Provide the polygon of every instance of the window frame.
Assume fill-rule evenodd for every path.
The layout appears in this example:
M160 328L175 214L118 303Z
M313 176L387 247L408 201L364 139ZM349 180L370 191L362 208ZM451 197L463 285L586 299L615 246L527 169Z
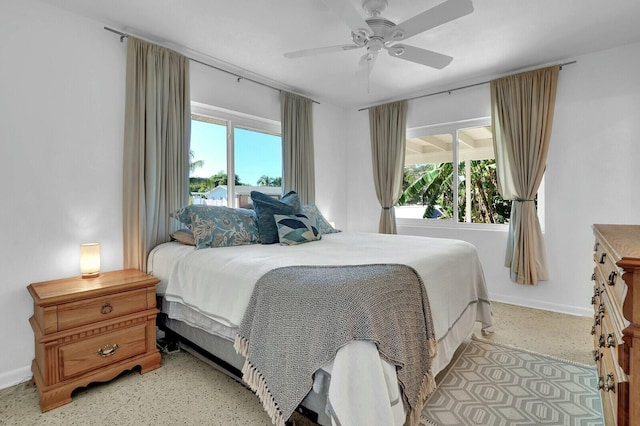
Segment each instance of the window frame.
M229 179L230 176L235 177L235 150L234 129L241 129L264 133L282 138L281 131L281 123L277 121L210 105L192 101L191 104L191 120L198 120L226 126L227 158L226 157L227 172L227 206L233 206L235 197L235 179ZM282 176L284 176L284 170L282 170ZM194 118L195 115L200 118Z
M406 133L406 138L420 137L432 135L447 134L453 134L453 151L452 160L453 164L459 164L458 137L458 131L463 129L475 127L488 126L492 124L491 117L483 117L479 118L407 128ZM416 227L428 227L481 230L506 231L509 229L509 224L476 223L472 222L460 222L457 220L459 207L457 197L454 197L454 209L453 218L448 220L408 218L396 217L397 226ZM543 234L545 231L545 199L544 195L545 191L545 178L544 176L538 190L538 202L537 211L540 224ZM453 173L453 188L458 188L459 184L459 178L458 173ZM394 206L396 212L404 206Z

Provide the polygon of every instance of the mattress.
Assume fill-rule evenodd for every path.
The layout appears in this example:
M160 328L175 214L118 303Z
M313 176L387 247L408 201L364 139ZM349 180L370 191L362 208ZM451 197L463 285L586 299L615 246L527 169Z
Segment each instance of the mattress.
M449 363L456 349L468 336L476 321L481 321L484 329L492 325L489 298L477 252L472 244L456 240L408 236L342 232L324 235L321 240L296 246L266 245L250 245L196 250L192 247L175 242L165 243L155 248L149 255L148 272L160 279L156 292L164 297L163 310L171 318L225 339L232 340L246 310L254 285L263 274L275 268L299 265L354 265L396 263L411 266L419 273L425 284L430 303L438 345L438 354L433 361L432 369L435 375ZM371 363L381 362L370 355L370 348L358 344L346 349L340 359L347 359L346 366L341 363L339 371L348 371L350 362L367 360ZM341 383L348 388L353 384L338 377L332 377L332 383ZM335 363L325 367L324 371L334 375ZM388 369L388 364L381 369L383 376ZM334 391L345 397L336 387ZM381 376L382 383L389 382Z

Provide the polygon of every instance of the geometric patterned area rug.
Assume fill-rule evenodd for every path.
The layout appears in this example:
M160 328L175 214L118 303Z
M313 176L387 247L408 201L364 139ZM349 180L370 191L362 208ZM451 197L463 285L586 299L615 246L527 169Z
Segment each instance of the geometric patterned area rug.
M603 425L602 407L597 384L598 380L595 367L580 364L545 355L494 343L474 337L447 373L427 402L421 416L421 425L451 426L456 425L524 426L553 425L582 426Z

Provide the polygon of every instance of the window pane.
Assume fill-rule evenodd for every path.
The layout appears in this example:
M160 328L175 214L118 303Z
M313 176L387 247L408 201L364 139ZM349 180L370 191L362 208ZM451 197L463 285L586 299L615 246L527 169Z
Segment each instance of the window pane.
M435 219L452 219L454 215L453 188L453 134L446 133L442 134L408 138L406 142L405 163L403 186L403 193L398 203L402 207L396 210L396 217Z
M249 204L249 197L251 188L243 188L243 186L249 187L256 186L263 187L262 192L276 196L280 196L281 192L282 172L282 146L281 137L270 134L242 128L234 128L234 165L237 178L236 188L235 207L243 207Z
M508 223L512 202L503 200L498 191L496 170L492 136L491 126L482 126L458 130L459 186L459 221L477 223Z
M217 188L221 185L227 185L227 156L226 125L208 121L203 121L196 119L191 119L190 165L190 172L189 185L193 204L199 204L226 205L226 188Z

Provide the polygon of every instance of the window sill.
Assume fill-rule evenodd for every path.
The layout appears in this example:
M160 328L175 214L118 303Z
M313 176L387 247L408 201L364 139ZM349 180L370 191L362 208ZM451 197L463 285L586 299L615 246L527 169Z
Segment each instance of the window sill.
M456 222L449 220L426 219L404 218L396 218L396 223L398 227L416 227L423 228L446 229L464 230L479 231L508 232L509 226L508 224L494 224L478 223Z

